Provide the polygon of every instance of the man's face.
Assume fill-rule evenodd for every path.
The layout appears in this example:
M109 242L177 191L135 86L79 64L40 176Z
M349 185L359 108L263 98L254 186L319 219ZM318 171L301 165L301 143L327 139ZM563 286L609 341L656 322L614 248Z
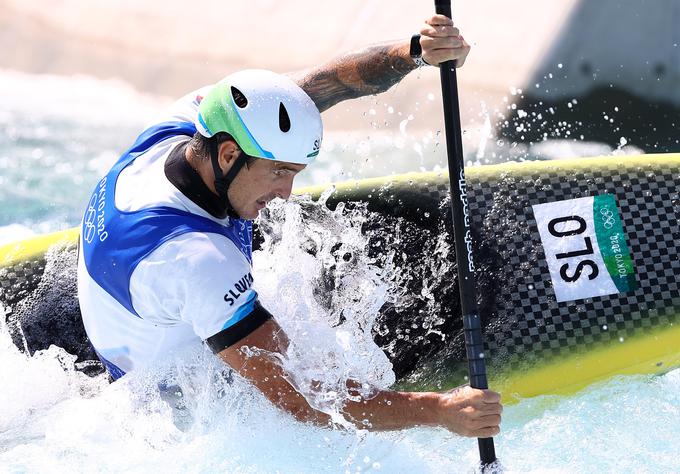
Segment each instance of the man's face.
M249 166L243 166L231 184L228 193L229 199L234 209L241 218L252 220L258 216L259 211L265 207L268 202L277 197L288 200L292 190L294 177L307 166L296 164L265 159L258 159Z

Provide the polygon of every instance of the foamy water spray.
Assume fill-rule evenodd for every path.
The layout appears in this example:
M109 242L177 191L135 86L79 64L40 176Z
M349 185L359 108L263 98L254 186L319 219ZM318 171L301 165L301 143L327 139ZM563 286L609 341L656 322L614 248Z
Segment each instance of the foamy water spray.
M307 397L313 407L330 415L334 422L348 427L341 409L347 400L355 398L357 393L346 386L347 379L361 382L360 395L370 397L375 387L384 388L395 382L391 364L373 340L371 331L380 309L387 299L389 287L385 278L388 267L379 268L366 254L367 237L362 234L361 227L366 218L365 205L348 211L340 204L333 212L324 205L333 190L329 189L317 203L305 196L291 202L275 201L259 221L265 240L261 251L254 253L255 286L265 306L272 312L291 339L290 349L282 362L292 384Z

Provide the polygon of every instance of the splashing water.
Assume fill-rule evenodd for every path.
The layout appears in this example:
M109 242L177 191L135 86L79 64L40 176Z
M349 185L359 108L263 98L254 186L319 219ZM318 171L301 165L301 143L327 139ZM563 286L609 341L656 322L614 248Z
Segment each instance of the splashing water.
M294 202L279 201L272 204L259 223L265 237L264 245L254 258L254 269L259 280L256 286L263 301L278 318L283 329L292 335L292 343L284 366L292 378L291 382L303 393L307 394L312 406L330 415L335 422L346 425L340 411L345 401L351 397L345 382L350 379L362 382L362 395L369 396L373 387L386 388L395 381L390 362L373 340L371 332L379 310L388 297L388 285L382 280L389 267L379 268L366 255L366 239L361 230L366 214L365 205L346 212L342 204L331 212L324 204L334 189L328 189L316 204L308 197L297 198Z
M5 383L0 396L0 464L8 472L262 472L381 472L398 473L473 472L477 465L476 441L458 437L441 429L421 428L398 432L375 433L353 429L344 421L339 409L349 396L344 381L348 376L367 383L366 389L389 386L394 379L389 363L369 334L380 304L389 299L388 269L380 268L366 255L366 236L360 231L366 214L362 208L331 210L304 197L291 203L276 202L260 222L267 240L254 257L255 284L265 305L275 314L293 342L290 351L282 361L291 378L316 407L332 415L339 427L332 429L301 424L273 406L252 386L229 371L224 364L202 347L190 349L180 357L130 374L110 386L104 377L89 378L74 370L72 357L56 347L28 356L18 351L9 338L6 328L0 328L0 375ZM675 440L680 434L680 425L672 422L680 413L680 371L660 377L623 377L590 388L573 397L536 397L506 409L502 433L495 442L506 472L577 472L672 471L677 469ZM333 297L314 291L331 272L336 280ZM312 381L319 381L322 389L315 389ZM170 388L160 393L159 384Z

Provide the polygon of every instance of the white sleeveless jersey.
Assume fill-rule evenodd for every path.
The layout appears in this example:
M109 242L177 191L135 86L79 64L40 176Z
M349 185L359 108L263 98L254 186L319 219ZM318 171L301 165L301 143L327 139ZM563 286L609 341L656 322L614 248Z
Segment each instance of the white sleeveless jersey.
M238 219L219 219L212 216L181 193L165 176L164 167L169 154L175 147L189 140L188 135L169 137L139 155L119 172L115 188L111 190L111 180L95 190L83 222L78 267L78 294L84 327L96 351L114 378L190 345L196 345L249 316L258 297L252 287L251 262L234 240L218 233L188 232L173 237L158 246L136 264L129 275L129 299L127 304L106 289L109 276L105 273L93 278L94 272L88 270L82 246L103 238L115 247L117 236L109 234L98 214L104 206L97 203L98 197L103 201L114 196L115 207L121 214L137 212L156 207L171 208L206 219L226 228L244 222ZM197 110L201 90L186 96L175 104L170 115L161 120L192 122Z

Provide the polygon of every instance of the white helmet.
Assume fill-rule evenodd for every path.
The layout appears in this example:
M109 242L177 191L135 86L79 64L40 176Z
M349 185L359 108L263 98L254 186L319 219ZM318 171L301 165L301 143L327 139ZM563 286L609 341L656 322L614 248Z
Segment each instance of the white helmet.
M294 82L288 77L265 70L244 70L228 76L216 84L201 101L195 125L200 134L208 138L220 132L228 132L247 155L261 158L300 164L310 164L318 154L322 139L322 123L319 111L309 96Z

